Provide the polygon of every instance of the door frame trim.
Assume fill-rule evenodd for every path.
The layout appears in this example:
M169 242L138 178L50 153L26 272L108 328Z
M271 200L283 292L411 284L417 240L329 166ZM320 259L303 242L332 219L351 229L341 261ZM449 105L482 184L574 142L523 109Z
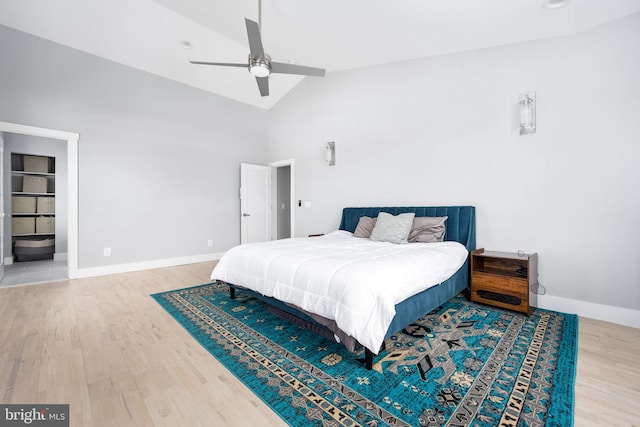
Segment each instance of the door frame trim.
M79 256L78 249L78 156L79 134L75 133L7 122L0 121L0 132L12 133L42 137L56 139L66 141L67 145L68 181L68 202L67 235L67 250L68 256L67 260L68 276L71 279L78 277L78 260Z

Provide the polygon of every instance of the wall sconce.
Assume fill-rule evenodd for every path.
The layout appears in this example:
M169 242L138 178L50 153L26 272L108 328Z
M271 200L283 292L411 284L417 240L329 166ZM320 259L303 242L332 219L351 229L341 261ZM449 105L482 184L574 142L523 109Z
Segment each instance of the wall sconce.
M332 141L327 143L325 155L325 161L326 159L328 165L330 166L334 166L335 164L335 142Z
M569 5L569 4L571 0L543 0L541 6L544 9L550 10L554 10L562 8Z
M529 92L521 95L519 100L520 108L520 135L530 134L536 132L536 92Z

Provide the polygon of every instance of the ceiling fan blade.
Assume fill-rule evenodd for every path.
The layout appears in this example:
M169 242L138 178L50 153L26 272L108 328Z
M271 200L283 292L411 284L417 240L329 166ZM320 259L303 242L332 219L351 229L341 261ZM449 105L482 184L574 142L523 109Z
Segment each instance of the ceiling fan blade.
M247 68L248 64L247 63L243 64L235 63L226 63L214 62L194 61L190 61L190 63L200 65L207 65L222 66L239 67L243 67Z
M316 68L285 63L271 62L271 73L290 74L304 75L313 76L324 77L325 73L325 70L320 68Z
M257 23L246 18L245 20L251 56L253 58L264 58L264 51L261 39L259 27Z
M256 79L260 92L261 96L268 96L269 92L268 77L256 77Z

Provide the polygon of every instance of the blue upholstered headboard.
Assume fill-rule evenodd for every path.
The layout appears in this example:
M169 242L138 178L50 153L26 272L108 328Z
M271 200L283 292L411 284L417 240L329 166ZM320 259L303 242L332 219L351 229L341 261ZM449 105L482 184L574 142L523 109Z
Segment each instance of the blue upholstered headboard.
M471 206L444 206L442 207L354 207L344 208L339 229L354 232L359 220L361 216L376 217L379 212L386 212L395 215L408 212L414 212L417 217L435 217L448 216L446 223L445 241L456 241L466 246L469 251L476 249L475 222L475 207Z

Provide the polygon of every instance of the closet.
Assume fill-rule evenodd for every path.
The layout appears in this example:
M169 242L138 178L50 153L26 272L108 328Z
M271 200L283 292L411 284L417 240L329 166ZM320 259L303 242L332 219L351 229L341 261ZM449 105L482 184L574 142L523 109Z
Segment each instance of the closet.
M55 157L11 153L11 230L13 254L16 262L53 259L55 251L55 204Z

